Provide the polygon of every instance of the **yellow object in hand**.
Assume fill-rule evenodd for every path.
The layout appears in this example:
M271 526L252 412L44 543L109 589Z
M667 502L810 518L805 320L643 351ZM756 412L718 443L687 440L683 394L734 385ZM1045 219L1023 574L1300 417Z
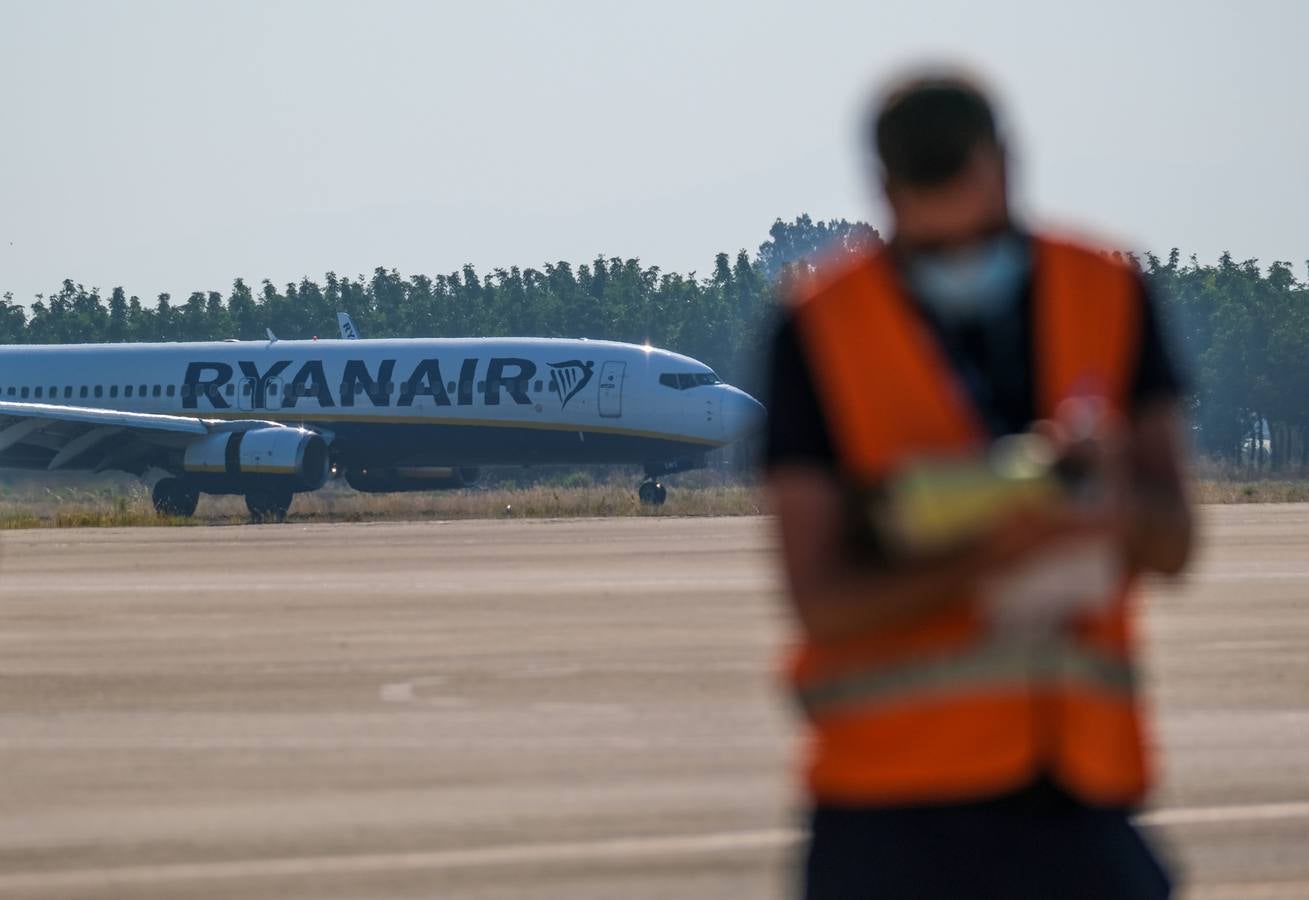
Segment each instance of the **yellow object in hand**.
M1000 439L985 458L973 461L949 460L918 461L905 467L884 485L884 494L870 511L873 528L895 554L926 557L949 550L979 536L1015 508L1052 503L1065 495L1066 487L1055 471L1055 455L1048 441L1037 435L1025 434Z

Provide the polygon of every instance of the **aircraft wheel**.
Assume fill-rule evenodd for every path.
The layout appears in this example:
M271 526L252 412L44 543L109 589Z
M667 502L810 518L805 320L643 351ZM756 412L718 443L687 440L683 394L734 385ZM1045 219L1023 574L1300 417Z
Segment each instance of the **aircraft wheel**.
M245 501L253 523L273 522L282 522L286 519L293 496L291 490L281 489L267 489L245 493Z
M646 481L641 484L638 491L639 500L643 505L660 506L664 504L667 498L667 489L661 484L654 481Z
M199 492L178 477L166 477L156 482L152 489L151 500L156 511L160 516L189 517L194 514L198 504Z

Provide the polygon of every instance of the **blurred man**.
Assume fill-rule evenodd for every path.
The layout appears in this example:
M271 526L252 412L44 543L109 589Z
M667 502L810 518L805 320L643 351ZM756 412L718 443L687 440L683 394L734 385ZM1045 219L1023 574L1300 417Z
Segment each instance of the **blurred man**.
M1009 213L1005 149L988 99L966 79L937 77L909 81L887 95L868 131L895 224L891 241L856 260L820 267L781 327L774 348L767 462L800 642L790 674L809 725L807 781L812 803L806 898L1163 898L1171 891L1166 874L1129 820L1151 783L1138 703L1129 607L1134 579L1143 572L1177 573L1189 557L1192 526L1183 488L1177 378L1161 343L1154 310L1139 275L1108 254L1026 230ZM1026 435L1020 476L997 471L1000 445L1011 459L1015 435Z

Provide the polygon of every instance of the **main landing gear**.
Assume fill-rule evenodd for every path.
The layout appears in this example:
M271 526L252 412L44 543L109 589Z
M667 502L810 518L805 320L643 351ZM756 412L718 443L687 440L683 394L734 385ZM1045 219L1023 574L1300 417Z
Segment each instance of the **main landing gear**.
M642 482L638 490L638 496L641 504L651 506L662 506L667 500L667 490L665 486L652 478Z
M197 509L200 491L190 480L169 475L156 482L151 493L153 506L159 515L170 517L191 517ZM256 523L285 521L293 499L293 492L288 488L271 486L261 486L247 491L244 496L252 521ZM226 493L233 492L229 488L219 492Z
M151 496L153 505L158 515L172 517L190 517L195 513L198 503L199 491L182 479L174 477L164 477L154 484Z
M254 523L284 522L293 498L293 492L284 488L263 488L245 493L246 506Z

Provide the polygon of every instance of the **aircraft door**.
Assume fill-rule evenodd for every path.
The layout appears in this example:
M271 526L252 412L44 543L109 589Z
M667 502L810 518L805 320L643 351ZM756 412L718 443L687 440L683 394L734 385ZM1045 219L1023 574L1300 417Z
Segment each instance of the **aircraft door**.
M281 377L273 377L265 380L264 384L263 401L263 409L280 409L282 406L283 383Z
M248 377L240 379L237 390L239 408L243 410L249 410L253 409L253 397L256 379Z
M603 417L620 417L622 413L622 391L625 374L626 363L619 361L608 361L603 363L600 374L599 395L598 405L599 415Z

